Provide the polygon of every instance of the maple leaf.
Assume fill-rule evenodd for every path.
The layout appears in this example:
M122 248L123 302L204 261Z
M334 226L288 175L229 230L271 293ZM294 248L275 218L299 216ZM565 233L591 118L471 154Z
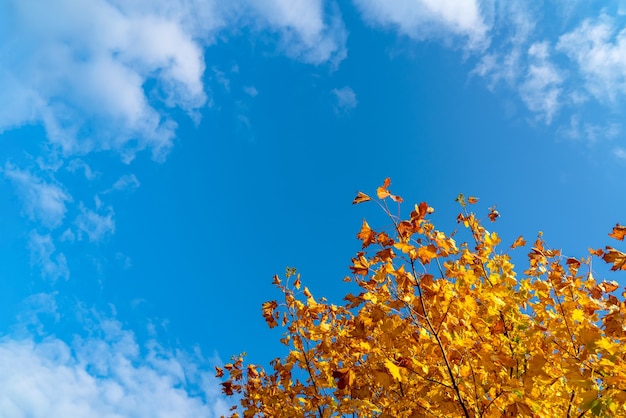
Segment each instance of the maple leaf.
M371 199L369 196L361 192L358 192L357 196L355 198L352 203L353 204L359 204L368 201L372 200Z
M262 312L263 316L270 328L272 328L278 325L277 320L277 315L275 315L275 310L278 305L276 301L270 301L262 304Z
M364 219L362 225L360 232L357 234L357 238L362 241L362 248L365 248L376 241L376 234L369 226L367 222Z
M613 227L612 231L609 235L609 236L618 240L623 241L625 236L626 236L626 226L623 226L617 223L615 227Z
M612 271L619 270L626 270L626 254L607 245L604 255L602 257L605 262L614 264L611 268Z
M524 237L520 235L514 242L511 246L511 247L509 248L514 249L518 247L524 246L526 245L526 241L522 238Z
M491 222L495 222L498 217L500 216L499 212L495 209L495 205L494 207L489 208L489 212L488 216Z
M332 374L333 378L337 379L337 385L338 389L343 390L351 387L354 380L354 374L351 369L347 368L344 368L333 371Z
M390 178L386 178L383 185L377 188L377 197L380 199L385 199L385 198L390 196L392 194L388 191L388 187L389 187L391 183Z
M402 382L402 376L400 373L400 368L387 358L384 363L391 376L396 380Z

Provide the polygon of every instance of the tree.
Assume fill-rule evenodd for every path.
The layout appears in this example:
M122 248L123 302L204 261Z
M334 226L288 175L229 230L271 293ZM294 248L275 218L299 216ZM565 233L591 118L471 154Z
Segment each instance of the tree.
M358 235L363 247L352 260L352 275L344 280L357 284L359 294L347 294L343 306L315 299L294 269L287 269L286 278L273 277L285 300L265 302L261 310L270 328L281 326L286 329L281 341L289 348L288 355L271 361L271 371L244 363L243 356L235 356L232 362L217 370L217 376L223 378L223 393L238 398L243 416L322 417L351 416L407 417L594 416L626 416L626 304L612 294L618 287L616 282L598 281L592 275L592 259L599 257L612 264L612 270L626 270L626 254L611 247L591 251L588 258L564 257L559 250L549 249L540 234L528 252L529 267L518 275L496 232L489 232L469 209L478 199L457 197L462 210L457 219L462 235L467 233L468 241L458 245L454 237L437 230L428 217L433 210L425 202L415 206L406 220L392 214L387 203L394 201L400 206L402 199L389 191L390 179L377 189L377 200L359 192L353 203L377 201L392 222L387 229L373 230L364 219ZM609 236L623 241L626 228L618 224ZM507 250L527 245L521 236ZM492 207L487 217L492 223L500 215Z

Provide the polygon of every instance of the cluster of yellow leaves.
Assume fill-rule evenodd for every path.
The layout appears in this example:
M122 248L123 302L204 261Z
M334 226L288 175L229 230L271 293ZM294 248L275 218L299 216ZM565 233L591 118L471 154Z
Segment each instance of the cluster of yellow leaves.
M626 304L612 294L619 286L614 282L597 282L591 274L591 259L564 257L560 251L548 248L540 235L528 252L529 266L519 279L508 255L500 250L500 236L486 230L466 205L478 202L478 198L458 196L463 211L456 219L470 234L470 242L460 244L436 228L427 218L433 210L425 202L415 206L406 220L390 215L384 202L386 198L401 204L402 198L390 193L388 178L376 193L393 224L389 231L375 231L364 221L358 235L363 247L352 260L352 276L346 279L357 284L359 293L346 295L344 304L339 306L315 299L292 268L283 280L275 276L274 283L284 295L284 301L263 303L263 314L270 328L281 325L286 329L282 341L289 349L287 356L271 361L271 372L254 365L245 365L242 356L216 371L223 380L223 393L238 397L240 405L233 407L233 416L304 417L372 416L385 417L489 417L512 416L568 417L588 415L613 417L626 415ZM626 254L611 247L589 252L613 265L613 270L626 269ZM609 236L623 241L626 227L617 225ZM359 192L354 204L373 200L367 195ZM520 236L509 248L524 247L527 243ZM492 222L500 215L491 207L488 217Z

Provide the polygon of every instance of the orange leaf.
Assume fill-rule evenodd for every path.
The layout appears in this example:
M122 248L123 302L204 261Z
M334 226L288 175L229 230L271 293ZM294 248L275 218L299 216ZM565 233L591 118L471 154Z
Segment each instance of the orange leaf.
M479 199L473 196L471 196L467 198L468 203L471 204L476 204L479 200Z
M605 254L604 253L602 249L599 249L595 250L591 248L588 248L589 253L596 256L601 257Z
M520 235L511 246L511 249L517 248L518 247L523 246L527 243L526 242L521 235Z
M365 248L376 241L376 234L369 226L367 222L364 220L360 231L357 235L357 238L362 241L362 248Z
M623 241L625 236L626 236L626 226L623 226L619 224L615 224L617 225L612 229L612 233L608 234L609 236L618 240Z
M359 204L368 201L372 200L371 199L369 196L361 192L358 192L357 196L355 198L352 203L353 204Z
M605 262L614 264L611 268L612 271L619 270L626 270L626 254L607 245L606 249L606 253L602 257Z
M278 305L276 301L270 301L262 303L262 313L267 323L270 328L276 327L278 324L276 320L278 315L275 315L275 310Z
M391 196L391 194L388 190L388 186L389 187L391 183L390 178L386 178L383 185L377 188L377 195L379 199L384 199L387 197Z
M604 281L598 285L600 288L604 293L608 293L612 292L618 288L619 287L618 283L614 281L608 282Z

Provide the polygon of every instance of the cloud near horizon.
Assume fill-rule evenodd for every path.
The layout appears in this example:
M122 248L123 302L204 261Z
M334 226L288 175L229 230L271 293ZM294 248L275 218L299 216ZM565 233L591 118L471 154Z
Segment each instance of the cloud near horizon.
M227 413L228 409L212 371L212 365L219 363L219 359L206 360L200 354L166 349L154 340L140 346L133 332L124 329L120 322L88 312L81 313L90 323L85 325L87 331L85 336L74 335L71 344L51 335L47 335L40 322L41 317L50 316L55 322L60 320L54 294L37 294L26 301L27 308L21 316L23 323L18 325L16 334L0 337L0 367L4 371L0 376L0 408L6 416L97 418L144 416L149 417L213 418Z

